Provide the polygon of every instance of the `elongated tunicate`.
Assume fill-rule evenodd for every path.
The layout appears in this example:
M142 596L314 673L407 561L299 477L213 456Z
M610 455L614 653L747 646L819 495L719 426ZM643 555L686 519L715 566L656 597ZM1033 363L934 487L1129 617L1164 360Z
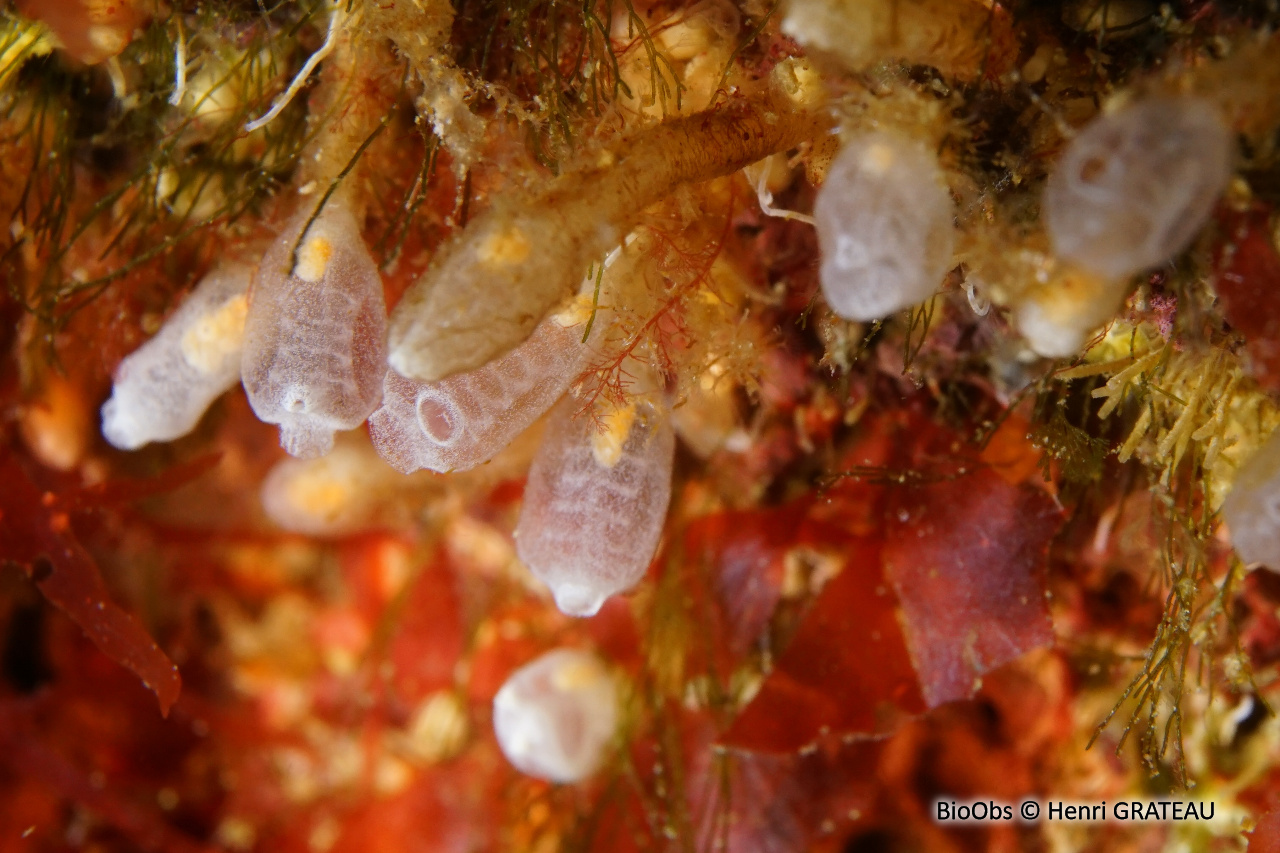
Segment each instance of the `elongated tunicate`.
M1232 545L1244 563L1261 563L1274 570L1280 571L1280 433L1271 437L1241 468L1222 506L1223 517L1229 529Z
M571 649L556 649L513 672L494 697L493 721L496 738L504 754L517 769L531 776L558 783L576 783L596 771L601 764L617 727L618 707L616 684L603 663L592 653Z
M416 382L388 369L381 406L369 419L370 436L381 457L404 474L424 468L435 471L466 470L490 460L551 407L562 396L574 378L585 368L592 348L582 342L581 326L568 325L572 318L555 315L543 321L529 339L508 354L480 368L433 383Z
M1234 143L1230 130L1211 103L1194 97L1154 96L1097 118L1072 140L1048 180L1043 198L1043 217L1056 254L1106 278L1124 278L1167 261L1185 249L1204 224L1231 177Z
M820 280L823 293L831 309L846 320L873 321L923 301L937 291L951 265L954 240L953 205L935 155L916 140L886 131L875 131L856 136L838 153L813 206L821 255Z
M643 576L658 545L670 497L675 438L667 414L646 401L609 411L599 429L590 416L578 414L579 402L567 397L554 411L530 471L516 533L517 555L551 590L560 611L572 616L590 616L597 612L607 597L632 588Z
M564 172L535 194L516 193L500 200L437 252L424 276L406 292L390 320L390 366L403 376L431 383L482 366L525 341L539 321L561 300L572 294L584 271L619 241L639 212L684 184L729 174L772 153L786 150L817 134L829 119L792 101L789 94L766 93L764 97L745 99L698 114L671 119L628 136L592 154L576 168Z
M168 441L183 436L193 429L212 402L239 381L251 267L228 263L207 275L152 339L122 361L116 372L112 396L102 407L102 433L116 448L132 450L154 441Z
M380 274L361 237L355 219L345 204L335 197L325 207L300 242L299 237L313 208L303 208L268 250L258 272L248 318L242 368L244 385L253 409L261 420L280 425L282 446L294 456L308 458L322 455L332 448L335 431L356 428L370 415L380 401L386 365L386 313Z

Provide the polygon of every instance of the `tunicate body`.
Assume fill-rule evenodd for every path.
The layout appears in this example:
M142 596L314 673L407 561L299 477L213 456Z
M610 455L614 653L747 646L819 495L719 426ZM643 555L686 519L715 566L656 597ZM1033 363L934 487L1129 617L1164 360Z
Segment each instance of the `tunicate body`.
M170 441L191 432L212 402L239 381L251 267L227 263L207 275L153 337L121 362L116 372L112 396L102 407L102 433L114 447L131 451L153 441Z
M1043 199L1043 216L1055 253L1087 270L1108 278L1124 278L1168 261L1186 248L1209 217L1216 202L1231 179L1234 143L1230 130L1211 103L1195 97L1161 96L1147 98L1096 118L1072 140L1048 180Z
M848 320L873 321L923 301L936 292L951 265L954 242L953 205L935 155L917 140L886 131L872 131L853 138L834 159L815 202L814 213L821 255L820 282L825 299L835 313Z
M1280 432L1270 438L1240 469L1222 507L1223 517L1229 529L1232 545L1244 563L1261 563L1273 570L1280 571Z
M571 783L582 780L599 769L617 727L618 708L616 684L601 661L592 653L571 649L558 649L545 654L512 673L494 697L493 724L500 748L511 763L523 773L552 782Z
M586 159L531 193L517 192L498 200L437 252L421 278L405 293L390 320L390 366L404 377L430 383L480 367L514 348L530 336L535 326L557 303L573 293L586 269L619 242L641 210L663 199L681 185L727 175L778 151L785 151L816 134L830 121L824 114L790 101L790 95L769 92L764 98L742 99L706 112L662 121L592 152Z
M491 459L556 403L589 360L591 348L582 342L582 327L562 325L562 319L553 315L542 322L530 338L507 354L475 370L450 376L438 382L425 383L405 378L392 369L386 374L382 405L369 419L369 433L381 457L404 474L424 468L439 472L467 470Z
M247 325L242 367L243 381L251 405L261 420L280 425L282 446L292 455L310 459L331 450L335 431L356 428L374 411L381 397L386 364L386 311L380 274L361 237L353 214L338 197L327 203L300 243L298 239L313 209L308 206L298 213L264 256L256 280Z
M643 576L657 548L669 503L674 453L674 435L667 413L646 401L616 409L603 417L599 428L590 416L579 412L580 403L568 397L554 409L529 474L516 533L517 554L535 575L549 586L561 612L575 616L593 616L609 596L631 589Z

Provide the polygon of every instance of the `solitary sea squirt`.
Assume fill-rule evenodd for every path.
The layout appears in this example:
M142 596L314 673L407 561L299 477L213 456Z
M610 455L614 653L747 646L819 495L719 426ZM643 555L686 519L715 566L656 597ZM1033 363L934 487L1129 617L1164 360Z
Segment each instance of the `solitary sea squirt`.
M303 207L268 250L258 271L249 312L242 366L243 383L251 405L260 420L281 425L281 445L292 455L307 458L323 455L332 449L335 431L357 428L373 412L381 396L386 364L386 313L380 274L362 239L354 215L338 196L329 201L299 243L299 238L313 208Z

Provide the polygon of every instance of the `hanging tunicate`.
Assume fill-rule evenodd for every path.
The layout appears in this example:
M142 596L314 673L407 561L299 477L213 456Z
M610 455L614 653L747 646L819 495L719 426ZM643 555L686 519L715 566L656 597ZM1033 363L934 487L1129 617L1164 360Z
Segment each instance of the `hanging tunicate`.
M860 134L846 145L832 163L813 207L821 255L820 280L823 293L831 309L846 320L875 321L925 300L937 291L952 262L954 240L953 205L935 155L918 141L886 130Z
M280 425L282 446L292 455L309 459L331 450L335 431L356 428L370 415L380 401L386 365L386 313L380 274L362 239L354 215L338 197L328 202L302 239L298 240L314 208L307 207L300 211L268 250L259 269L249 313L242 365L243 382L252 407L261 420Z
M1141 100L1097 117L1072 140L1048 180L1043 199L1043 218L1056 254L1102 277L1120 279L1166 262L1185 249L1210 216L1212 209L1231 178L1234 149L1232 134L1213 105L1200 98L1162 95Z
M102 407L102 431L105 438L118 449L133 450L153 441L170 441L191 432L211 403L239 381L251 267L231 263L209 272L155 336L121 362L116 372L112 396Z
M1271 437L1241 468L1222 506L1223 517L1229 529L1232 545L1244 563L1261 563L1274 570L1280 571L1280 433Z
M589 415L579 413L580 403L568 396L553 412L530 471L516 533L517 556L551 589L560 611L572 616L595 615L607 597L631 589L643 576L658 546L669 502L674 454L674 436L667 412L645 401L610 408L598 426Z
M506 757L517 769L531 776L559 783L577 782L593 773L601 764L617 727L617 688L610 673L596 656L588 652L571 649L557 649L542 656L514 672L495 695L493 706L493 724L498 743Z

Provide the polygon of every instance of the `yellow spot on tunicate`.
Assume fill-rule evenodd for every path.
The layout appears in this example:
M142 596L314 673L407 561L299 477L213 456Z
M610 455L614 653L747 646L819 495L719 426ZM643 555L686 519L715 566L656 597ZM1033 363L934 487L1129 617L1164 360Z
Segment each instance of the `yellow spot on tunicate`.
M597 166L600 168L607 168L613 166L617 160L615 156L610 150L602 150L597 159Z
M299 249L294 275L304 281L315 283L324 276L333 253L332 243L325 237L318 235L308 238Z
M567 328L582 324L588 321L594 309L593 294L582 294L570 300L558 311L551 316L552 321L563 328Z
M791 57L777 64L772 73L772 82L782 93L798 106L812 108L821 104L827 98L820 75L810 62L801 58Z
M867 148L863 162L863 169L878 175L885 174L890 168L894 161L894 153L891 146L881 143L874 143Z
M610 411L601 418L603 429L592 434L591 438L593 455L598 464L611 469L619 460L636 416L635 405L630 403L620 407L611 406Z
M552 682L556 689L565 692L588 689L597 684L604 673L594 661L589 660L575 660L561 666L555 670L552 676Z
M490 234L480 246L478 250L478 259L483 263L494 266L501 265L508 266L524 262L530 254L531 246L525 234L519 228L509 228L502 231Z
M203 373L210 373L217 370L241 348L248 309L248 297L242 294L227 300L223 305L194 322L181 339L181 351L186 362Z
M40 23L21 22L12 18L6 25L0 28L0 85L1 89L22 65L24 60L28 58L43 56L51 52L55 46L55 40L46 26Z

